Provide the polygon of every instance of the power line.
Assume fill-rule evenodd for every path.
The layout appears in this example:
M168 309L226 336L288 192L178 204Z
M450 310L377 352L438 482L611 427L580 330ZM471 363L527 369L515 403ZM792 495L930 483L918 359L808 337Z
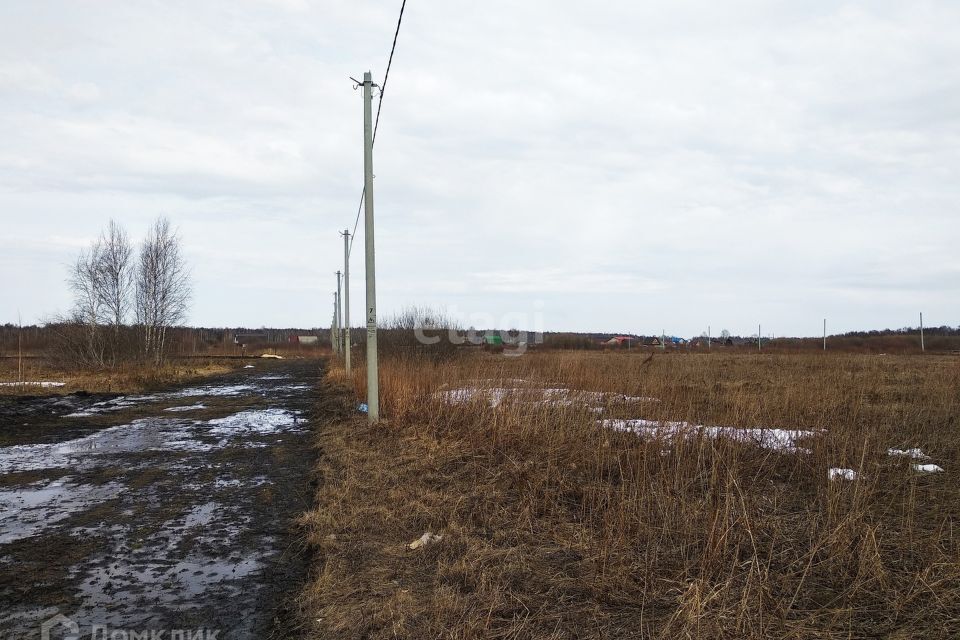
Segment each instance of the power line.
M380 88L380 93L379 97L377 114L376 118L371 146L375 143L377 131L384 94L396 46L398 36L402 21L406 0L403 0L388 61L385 74L384 80Z
M391 68L406 3L406 0L403 0L400 11L390 52L383 82L380 87L378 106L373 134L371 144L371 148L375 143L382 106L385 88L388 80L389 74ZM361 213L363 206L365 191L362 191L354 225L353 234L350 239L350 243L348 254L352 253L352 245L355 238Z

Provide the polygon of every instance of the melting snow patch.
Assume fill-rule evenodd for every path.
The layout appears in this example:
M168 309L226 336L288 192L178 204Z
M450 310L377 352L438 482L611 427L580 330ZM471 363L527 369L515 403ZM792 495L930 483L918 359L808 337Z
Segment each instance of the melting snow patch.
M200 396L235 396L254 389L253 385L239 384L237 385L215 386L209 386L190 388L168 394L168 397L175 398L195 397Z
M251 364L249 364L242 367L245 369L250 369L255 368L255 366Z
M858 475L855 470L846 468L830 468L828 471L828 479L832 481L837 480L843 480L852 481L858 479Z
M91 469L106 463L99 456L148 450L207 451L213 446L194 440L192 436L196 422L170 418L144 418L125 424L104 429L83 437L62 442L11 446L0 448L0 473L54 468Z
M285 409L272 408L259 410L247 410L222 418L208 421L211 426L210 433L217 435L238 435L254 433L259 434L275 433L297 425L299 421L298 416L299 412L295 412Z
M31 386L37 386L45 388L54 387L63 387L67 383L61 382L39 381L27 381L23 382L0 382L0 386L8 387Z
M792 430L773 428L744 428L697 425L686 422L659 421L640 419L626 420L607 419L599 421L602 426L616 430L629 432L648 437L673 439L678 437L689 438L699 436L713 439L722 438L755 445L767 449L791 453L797 452L810 453L809 449L797 446L796 441L815 436L816 432L805 430Z
M198 410L202 410L207 408L207 406L201 403L196 403L198 404L183 406L178 406L170 407L163 410L171 412L182 412Z
M913 469L918 472L923 473L939 473L945 470L936 464L929 463L927 464L913 464Z
M615 403L659 402L656 398L637 396L628 396L623 394L591 391L573 390L565 388L505 387L465 387L437 392L433 396L449 404L462 404L480 400L486 402L492 407L497 407L507 401L513 401L552 406L586 406L592 411L603 410L596 405Z
M161 396L153 395L141 395L139 396L122 396L109 400L99 402L92 405L86 409L65 415L65 417L71 418L78 417L87 417L109 412L116 411L136 406L144 402L153 401L161 398Z
M915 460L926 460L930 459L930 456L926 455L921 449L917 448L903 450L891 448L892 449L888 449L888 455L896 457L908 457Z

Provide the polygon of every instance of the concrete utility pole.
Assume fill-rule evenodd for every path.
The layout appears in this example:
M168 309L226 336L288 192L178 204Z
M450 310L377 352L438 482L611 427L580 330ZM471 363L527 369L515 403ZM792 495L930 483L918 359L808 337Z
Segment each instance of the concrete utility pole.
M348 375L351 373L351 347L350 324L349 265L349 244L350 234L349 229L345 229L342 235L344 236L344 300L343 304L344 326L344 346L345 370Z
M371 423L379 420L379 399L376 310L374 221L372 132L372 89L374 85L370 71L364 73L363 91L364 107L364 147L365 243L366 276L367 374L367 392L368 418Z
M334 292L334 306L331 321L330 337L332 350L335 355L337 352L337 346L336 333L337 329L336 325L337 323L336 304L336 292Z
M343 344L342 335L343 330L342 319L342 307L341 300L342 302L341 283L341 271L336 271L337 281L337 309L336 307L338 333L337 334L337 343L338 349L342 354L342 342Z
M923 315L920 311L920 328L921 348L921 352L925 351L924 335L923 320Z
M662 329L661 338L661 351L665 350L665 343L666 345L665 338L665 330Z

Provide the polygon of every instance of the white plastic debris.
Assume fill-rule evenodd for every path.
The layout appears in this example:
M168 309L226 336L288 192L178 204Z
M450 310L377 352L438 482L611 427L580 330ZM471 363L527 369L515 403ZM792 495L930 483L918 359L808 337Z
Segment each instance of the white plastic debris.
M250 369L255 368L254 365L250 364L243 366L244 369Z
M938 465L930 463L925 464L913 464L913 469L918 472L923 473L939 473L945 470Z
M281 356L276 354L263 354L259 357L267 359L285 359Z
M843 480L852 481L858 479L858 474L855 470L847 468L830 468L828 471L828 479L832 481L837 480Z
M430 532L425 532L420 538L412 542L408 546L410 550L415 550L428 545L439 542L443 539L443 535L434 534Z

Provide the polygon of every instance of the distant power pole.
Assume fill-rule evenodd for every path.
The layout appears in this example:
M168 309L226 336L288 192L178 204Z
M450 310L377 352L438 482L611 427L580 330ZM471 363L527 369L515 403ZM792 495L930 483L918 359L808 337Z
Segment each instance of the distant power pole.
M707 335L708 341L708 351L711 347L711 328L709 324L708 326L708 337Z
M366 277L367 375L367 392L368 418L371 423L379 421L379 396L377 342L374 229L373 164L372 144L373 129L371 104L373 83L370 71L364 73L363 89L364 109L364 146L365 240Z
M923 319L923 315L920 311L920 330L921 348L921 352L925 351L924 334Z
M826 320L824 317L823 324L823 350L826 351Z
M665 350L665 346L666 342L665 341L665 330L662 329L661 340L661 351Z
M334 354L338 354L337 339L337 293L333 292L334 299L332 319L331 322L331 346Z
M342 331L343 327L342 322L342 307L341 303L342 299L341 286L341 278L342 274L339 270L336 272L337 280L337 305L336 309L337 323L337 343L338 351L342 351Z
M350 323L349 264L349 244L350 234L349 229L345 229L343 233L344 241L344 298L343 305L344 327L344 347L345 371L349 375L351 371L351 346Z

